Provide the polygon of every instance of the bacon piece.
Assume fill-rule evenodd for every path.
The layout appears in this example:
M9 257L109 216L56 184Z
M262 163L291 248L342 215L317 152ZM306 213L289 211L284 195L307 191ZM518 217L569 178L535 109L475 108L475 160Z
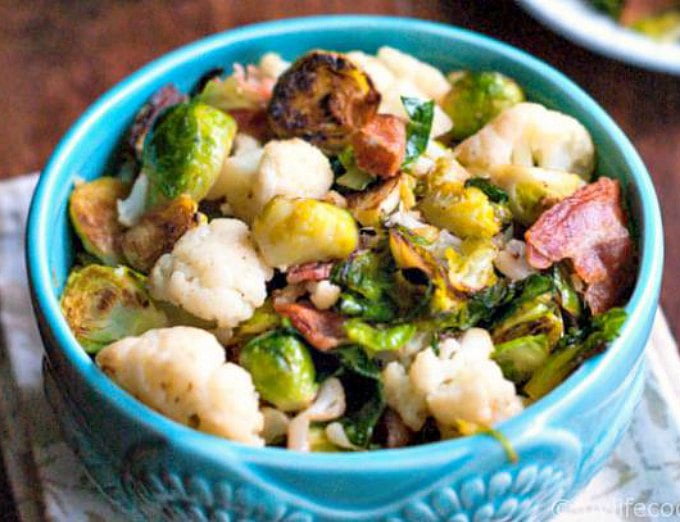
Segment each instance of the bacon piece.
M311 262L293 266L287 271L286 276L287 283L294 284L310 281L321 281L329 278L333 267L335 263L329 262Z
M134 152L137 158L141 159L144 142L146 136L160 114L166 109L172 106L186 101L188 97L182 93L173 85L169 84L156 91L150 99L137 114L129 132L128 143Z
M306 303L275 303L274 308L277 313L290 319L293 325L305 338L311 345L321 351L328 351L338 346L343 340L345 336L343 325L344 319L339 315L330 311L321 311Z
M257 139L263 143L275 137L269 126L266 109L251 109L243 108L241 109L233 109L228 112L235 120L237 124L238 131L249 135Z
M359 130L352 135L351 141L354 151L357 166L369 173L385 178L393 177L398 173L404 159L406 142L406 133L404 121L393 115L382 114L375 116Z
M634 246L626 225L626 219L621 202L621 191L619 182L608 178L601 179L584 187L543 213L525 235L527 246L526 252L527 260L533 268L544 269L563 259L571 259L576 274L588 285L585 294L585 299L594 314L601 313L623 301L627 295L634 278Z

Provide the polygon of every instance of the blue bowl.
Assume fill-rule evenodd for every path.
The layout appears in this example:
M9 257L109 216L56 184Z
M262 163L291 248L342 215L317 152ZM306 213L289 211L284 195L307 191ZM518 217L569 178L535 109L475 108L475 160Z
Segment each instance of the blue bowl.
M124 80L89 108L63 139L43 173L33 199L27 232L27 261L34 306L46 349L45 389L66 436L103 492L133 518L191 520L456 520L546 520L567 499L583 488L614 448L629 423L642 388L644 376L643 353L657 305L662 270L663 236L658 204L650 178L634 148L608 115L582 90L553 68L507 45L461 29L411 19L359 16L328 16L265 23L218 34L169 53ZM68 223L67 202L75 178L92 179L107 173L107 163L137 110L156 89L171 81L187 91L209 68L256 60L263 52L274 50L290 59L312 48L375 51L381 44L397 47L445 70L464 67L499 70L517 79L531 99L575 116L591 131L599 154L599 172L622 180L639 233L640 263L638 282L627 308L630 315L618 340L604 353L588 361L562 385L521 414L499 426L519 454L519 462L511 463L497 441L483 435L407 448L360 453L303 455L278 448L252 448L185 428L142 405L107 378L76 342L59 310L58 300L73 259L75 240Z

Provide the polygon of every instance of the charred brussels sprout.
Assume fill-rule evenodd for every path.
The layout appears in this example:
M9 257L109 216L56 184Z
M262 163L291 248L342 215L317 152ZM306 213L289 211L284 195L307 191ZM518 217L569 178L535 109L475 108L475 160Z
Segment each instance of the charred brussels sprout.
M491 286L497 282L493 262L499 252L491 240L479 239L465 239L457 250L450 248L446 250L445 255L448 265L448 280L455 290L466 293L474 293Z
M143 157L143 168L149 179L150 184L147 199L147 207L176 198L182 194L188 194L194 201L199 201L207 195L218 175L225 157L229 154L236 131L236 124L233 118L220 110L200 102L178 104L167 111L160 120L145 143Z
M280 330L275 330L254 338L245 345L240 354L240 364L250 372L255 386L262 398L284 411L298 411L309 405L315 397L318 388L315 378L315 368L311 357L306 345L295 336Z
M125 267L110 267L99 265L89 265L81 269L73 271L68 278L61 300L61 309L70 327L76 338L87 352L94 353L111 343L128 336L137 336L150 329L165 327L168 322L166 316L150 300L146 290L144 277Z
M348 257L358 244L358 228L352 216L345 210L328 203L310 199L292 199L282 196L277 196L270 201L256 218L253 224L253 236L266 262L271 266L282 267L314 261L341 259Z
M123 234L121 240L121 248L130 266L142 272L149 272L159 257L163 254L170 251L178 239L188 230L198 225L204 218L198 212L198 205L188 195L182 195L177 198L153 209L143 215L137 224Z
M118 223L117 200L125 198L129 190L128 186L118 179L111 177L103 177L93 181L77 184L72 193L69 202L69 214L76 233L81 240L85 250L107 265L115 265L121 262L122 257L120 251L119 240L124 228Z
M362 347L368 355L372 356L383 351L394 351L399 349L411 339L416 332L416 325L411 323L405 323L387 327L372 326L365 322L359 319L351 319L346 321L344 326L348 339L352 342Z
M348 145L352 131L361 127L377 113L380 97L369 77L342 54L320 51L313 51L299 59L280 76L275 86L268 108L268 116L271 129L281 138L299 137L308 141L328 152L338 152Z
M554 301L554 286L550 277L535 275L524 281L522 291L502 317L494 325L491 332L495 346L494 359L499 363L507 377L516 382L525 382L546 360L551 351L563 335L564 325L558 304Z
M492 181L506 191L509 199L508 203L513 216L517 221L526 226L533 224L543 212L563 199L569 196L585 184L582 178L575 174L560 171L511 165L503 165L490 168L490 173Z
M514 80L497 72L482 72L464 71L450 75L451 89L442 100L442 107L453 122L451 137L456 140L462 140L475 133L488 122L505 109L523 101L525 97L523 90Z

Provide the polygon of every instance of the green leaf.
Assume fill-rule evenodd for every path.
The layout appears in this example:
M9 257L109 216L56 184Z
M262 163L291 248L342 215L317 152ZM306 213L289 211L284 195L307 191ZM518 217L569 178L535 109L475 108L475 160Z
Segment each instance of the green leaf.
M489 200L495 203L505 203L509 201L509 198L507 192L492 183L489 179L477 177L479 178L470 178L465 183L465 187L475 187L482 191L487 196Z
M402 102L409 119L406 128L406 149L405 158L402 165L407 166L420 156L426 149L428 143L434 116L434 102L411 97L401 97Z
M368 355L373 355L383 351L394 351L399 349L411 339L416 332L416 326L410 322L389 327L375 327L370 325L359 319L351 319L345 322L344 326L346 334L350 341L359 345L366 351Z
M347 407L345 415L340 421L350 442L359 448L367 448L370 443L374 429L386 405L380 371L376 361L370 358L360 346L349 346L338 349L333 352L338 358L341 366L337 376L342 382L346 397Z
M347 147L336 157L345 172L336 178L335 183L343 187L358 191L364 190L369 185L376 180L376 177L361 169L357 166L354 154L351 147Z
M359 295L349 292L342 293L338 302L338 309L342 314L347 316L361 318L365 320L381 322L388 322L394 319L396 314L394 305L390 300L384 299L373 301L367 299Z
M550 343L547 334L539 334L537 335L529 335L513 339L509 341L495 345L494 352L492 358L498 363L502 370L505 377L516 383L526 382L536 370L544 364L550 353Z
M571 283L564 267L559 264L555 264L552 269L552 277L560 306L570 315L575 318L579 318L581 316L583 309L580 298Z
M378 252L365 250L357 253L346 260L334 266L331 276L331 282L373 301L381 299L393 284L393 280L391 272L393 265L386 256Z

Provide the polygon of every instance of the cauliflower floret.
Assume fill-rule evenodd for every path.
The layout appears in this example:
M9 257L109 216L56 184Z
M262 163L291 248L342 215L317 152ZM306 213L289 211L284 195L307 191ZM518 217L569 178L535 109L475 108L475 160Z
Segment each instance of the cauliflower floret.
M265 76L276 79L290 66L290 62L285 61L278 53L268 52L261 57L258 65L260 70Z
M339 299L341 292L341 288L327 280L323 280L321 281L311 281L306 284L306 288L310 295L310 299L316 308L323 310L330 309Z
M208 321L216 321L219 328L230 328L251 317L255 309L263 304L266 297L266 282L274 273L260 258L254 246L247 226L240 220L221 218L199 226L185 233L175 245L171 253L161 256L152 270L150 278L151 293L154 298L170 302L181 307L193 315Z
M390 47L385 46L378 50L377 57L393 74L399 78L408 80L423 93L428 99L432 99L438 102L450 89L450 84L440 70L407 54Z
M515 414L522 410L522 403L516 392L514 384L504 378L499 366L490 358L493 348L490 336L484 329L474 328L467 331L459 342L449 339L441 343L438 357L430 347L419 353L407 372L401 364L393 362L386 367L383 374L387 404L399 413L407 426L415 430L421 429L427 417L432 415L445 432L451 432L450 428L456 428L459 421L479 426L490 426Z
M260 211L270 199L277 195L306 198L319 199L324 197L332 185L334 180L333 172L328 158L316 147L299 138L279 141L275 140L268 142L264 148L263 152L254 181L253 190L253 201L256 213Z
M497 270L513 281L518 281L526 278L533 274L537 271L530 266L526 258L526 245L523 241L515 239L511 239L498 254L494 260L494 264Z
M253 187L263 153L263 149L257 140L245 134L238 134L235 141L235 146L233 155L226 158L218 178L206 198L214 200L224 197L227 203L229 212L235 216L249 223L255 217L257 210L253 202Z
M390 69L378 58L364 53L360 51L352 51L346 55L356 66L361 68L370 78L374 86L381 94L387 90L394 82L396 78Z
M100 368L119 385L151 408L176 421L202 431L247 444L261 446L263 442L259 435L263 428L263 417L259 410L259 400L249 373L240 366L225 361L225 351L213 335L204 330L191 327L175 327L151 330L138 337L127 337L108 346L97 354L96 361Z
M559 170L578 174L587 181L593 172L595 159L594 146L590 135L582 124L570 116L548 109L536 103L520 103L504 111L475 134L468 138L456 147L455 154L461 164L474 172L484 174L490 166L508 164Z

